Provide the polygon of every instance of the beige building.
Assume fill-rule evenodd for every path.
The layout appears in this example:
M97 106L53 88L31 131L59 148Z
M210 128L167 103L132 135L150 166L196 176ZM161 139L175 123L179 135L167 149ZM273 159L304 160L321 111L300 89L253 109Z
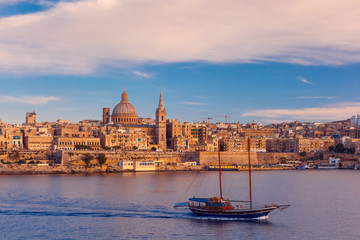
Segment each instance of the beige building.
M37 116L35 112L27 112L26 114L25 125L35 125L36 123L36 116Z
M1 128L1 134L0 136L2 136L0 142L0 148L5 149L23 149L23 133L21 132L21 128L18 126L7 126ZM2 141L2 145L1 143Z
M59 126L55 128L55 133L54 131L55 136L64 137L79 137L86 138L93 137L93 133L92 129L81 129L81 126L78 124L64 124L66 125Z
M0 150L4 150L7 149L8 142L4 135L0 135Z
M248 152L248 138L240 137L232 137L228 138L225 138L220 140L220 144L222 145L224 151L235 152ZM250 138L250 151L253 152L266 152L266 139L262 138Z
M41 135L33 136L29 135L31 136L25 136L24 138L24 142L25 148L29 149L30 150L48 150L52 149L53 143L53 136L49 135Z
M88 137L90 138L76 137L56 137L54 141L54 150L73 150L75 149L75 145L80 145L87 146L91 147L92 150L97 150L101 148L100 142L100 138Z
M115 131L111 131L110 133L104 134L100 137L101 141L101 145L104 147L112 148L117 147L124 150L130 150L134 148L135 147L138 149L144 150L148 150L150 147L150 139L144 131L140 130L131 129L131 130L127 129L123 130L119 129Z
M281 139L275 138L277 139L266 139L266 151L269 152L285 152L286 150L286 143L287 139Z
M294 142L293 145L293 152L301 153L302 152L315 152L328 151L329 147L335 145L335 140L330 138L322 139L300 138L297 138L292 140Z

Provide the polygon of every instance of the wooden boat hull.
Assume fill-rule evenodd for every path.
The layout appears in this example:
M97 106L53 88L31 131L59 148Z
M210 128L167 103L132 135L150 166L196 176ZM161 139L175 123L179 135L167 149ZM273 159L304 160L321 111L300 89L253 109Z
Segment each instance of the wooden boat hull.
M218 211L211 211L204 209L202 209L191 207L188 208L194 213L198 215L209 217L229 218L246 219L255 219L260 218L267 217L270 212L276 209L277 209L277 207L273 207L257 209L250 209L238 210Z

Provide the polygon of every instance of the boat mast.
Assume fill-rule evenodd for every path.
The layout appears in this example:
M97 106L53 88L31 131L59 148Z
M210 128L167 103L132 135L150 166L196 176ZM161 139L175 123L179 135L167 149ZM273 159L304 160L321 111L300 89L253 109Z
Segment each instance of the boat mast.
M248 156L249 172L249 187L250 203L250 209L252 209L252 193L251 178L251 166L250 153L251 147L250 142L250 138L248 138Z
M222 181L221 176L222 176L221 172L221 168L220 153L220 139L218 142L218 154L219 170L219 178L220 194L220 201L221 203L222 195L222 183L221 179Z

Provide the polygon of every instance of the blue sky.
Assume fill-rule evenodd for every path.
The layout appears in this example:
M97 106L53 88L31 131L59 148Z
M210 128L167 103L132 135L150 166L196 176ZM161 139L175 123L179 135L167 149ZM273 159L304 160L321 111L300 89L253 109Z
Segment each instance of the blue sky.
M16 0L5 0L0 2L0 120L11 123L23 123L27 111L36 111L39 121L54 121L60 118L75 122L85 119L101 119L102 107L113 107L120 101L122 90L126 87L130 101L137 109L139 117L154 117L161 88L168 117L183 121L200 121L211 116L214 121L224 121L223 115L231 115L230 121L245 123L253 121L264 123L298 120L303 121L327 121L345 119L360 112L360 80L360 4L355 1L294 1L237 1L229 1L224 5L219 1L191 0L175 1L156 0L149 2L138 0L84 0L80 1Z

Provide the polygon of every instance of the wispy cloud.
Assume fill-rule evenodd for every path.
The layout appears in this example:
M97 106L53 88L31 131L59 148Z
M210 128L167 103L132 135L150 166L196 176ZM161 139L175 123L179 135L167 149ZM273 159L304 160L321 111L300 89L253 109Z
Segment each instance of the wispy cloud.
M306 84L313 85L313 83L306 79L302 77L297 77L298 80Z
M346 119L359 112L360 112L360 102L342 102L344 103L339 103L322 107L307 108L295 109L269 109L257 110L245 113L241 116L247 117L247 116L268 118L275 119L288 119L295 120L318 121L324 121L339 120Z
M3 5L12 5L17 3L27 1L25 0L4 0L0 1L0 6Z
M33 105L40 105L45 104L52 101L58 101L62 98L51 96L14 96L4 95L0 95L0 103L21 103Z
M50 9L39 13L0 18L0 70L8 72L29 71L45 73L80 74L90 74L104 63L115 62L120 66L131 63L142 64L151 62L160 63L207 61L217 63L270 61L312 65L335 65L360 62L360 16L359 12L360 0L333 0L330 5L327 0L296 0L290 1L278 0L270 1L266 0L248 1L229 0L225 2L210 0L154 0L150 2L141 0L124 1L108 0L85 0L72 2L62 2Z
M37 5L41 6L52 7L50 6L55 6L56 3L52 2L54 1L46 0L1 0L0 2L0 6L3 5L14 5L20 3L26 2ZM72 0L59 0L59 2L61 1L68 2Z
M144 72L138 71L132 71L133 74L140 77L149 79L153 77L149 74Z
M182 104L187 105L199 106L203 106L208 105L206 103L198 102L190 102L185 101L181 102Z
M295 98L304 99L334 99L337 97L333 96L300 96Z
M199 99L203 100L209 98L206 96L201 95L197 96Z

